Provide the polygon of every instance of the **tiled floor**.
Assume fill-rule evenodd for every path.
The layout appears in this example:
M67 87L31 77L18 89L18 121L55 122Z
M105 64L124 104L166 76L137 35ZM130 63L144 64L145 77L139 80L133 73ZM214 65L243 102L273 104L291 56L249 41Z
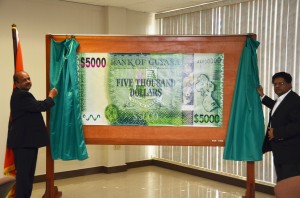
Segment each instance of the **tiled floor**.
M239 198L245 195L245 189L237 187L190 175L154 166L146 166L148 167L132 168L125 172L109 174L97 174L86 176L60 180L55 181L55 185L58 186L59 191L62 191L63 198ZM34 189L32 194L32 198L41 198L45 190L45 183L34 184ZM256 191L255 198L274 198L274 196L257 192Z

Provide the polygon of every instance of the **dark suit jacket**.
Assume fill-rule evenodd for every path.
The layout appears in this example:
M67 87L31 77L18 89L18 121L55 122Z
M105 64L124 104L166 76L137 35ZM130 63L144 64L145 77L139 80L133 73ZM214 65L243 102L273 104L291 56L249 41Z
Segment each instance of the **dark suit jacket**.
M271 123L271 127L274 128L274 139L270 141L268 139L267 132L266 134L263 146L263 152L272 151L275 163L283 163L287 164L292 163L300 163L300 97L295 92L291 91L286 96L280 104L275 111L271 117L270 113L269 126ZM275 103L275 101L270 98L265 96L261 102L272 110Z
M41 112L45 111L54 105L54 101L50 97L42 101L37 101L31 93L27 91L22 90L15 88L12 94L10 103L11 113L11 121L9 127L7 145L10 148L20 148L29 147L38 148L49 144L49 137Z

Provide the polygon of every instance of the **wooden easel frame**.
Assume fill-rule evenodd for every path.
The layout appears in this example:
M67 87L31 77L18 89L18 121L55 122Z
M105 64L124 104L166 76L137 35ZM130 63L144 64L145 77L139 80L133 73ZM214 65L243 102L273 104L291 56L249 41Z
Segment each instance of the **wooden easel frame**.
M246 39L248 35L232 35L210 36L117 36L83 35L72 35L80 43L79 52L127 53L224 53L224 83L223 126L214 128L204 127L158 127L136 126L83 126L85 140L87 144L118 145L168 145L191 146L224 146L233 96L236 76L242 50ZM46 168L46 189L45 198L52 198L61 197L61 194L54 185L54 162L51 157L51 152L49 146L47 147ZM69 36L63 35L46 35L46 70L47 94L49 90L50 49L51 37L57 41L62 41ZM246 198L254 198L255 192L254 162L247 162L247 183ZM47 112L47 126L49 126L49 112ZM253 38L257 35L251 35Z

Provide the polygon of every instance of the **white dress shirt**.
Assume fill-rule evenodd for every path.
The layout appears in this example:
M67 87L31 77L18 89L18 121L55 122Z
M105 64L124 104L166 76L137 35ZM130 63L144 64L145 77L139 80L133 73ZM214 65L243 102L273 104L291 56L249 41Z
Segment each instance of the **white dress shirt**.
M271 116L273 115L277 108L286 96L291 90L289 90L289 91L277 98L276 102L272 109Z

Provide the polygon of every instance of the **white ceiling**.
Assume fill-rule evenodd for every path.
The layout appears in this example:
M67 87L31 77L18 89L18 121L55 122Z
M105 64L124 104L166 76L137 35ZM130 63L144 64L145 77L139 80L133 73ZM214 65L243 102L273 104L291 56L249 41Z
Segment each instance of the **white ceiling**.
M73 2L80 3L93 5L104 6L120 7L136 11L151 13L159 13L172 10L177 9L195 6L212 2L223 1L227 1L225 0L60 0L63 1Z

